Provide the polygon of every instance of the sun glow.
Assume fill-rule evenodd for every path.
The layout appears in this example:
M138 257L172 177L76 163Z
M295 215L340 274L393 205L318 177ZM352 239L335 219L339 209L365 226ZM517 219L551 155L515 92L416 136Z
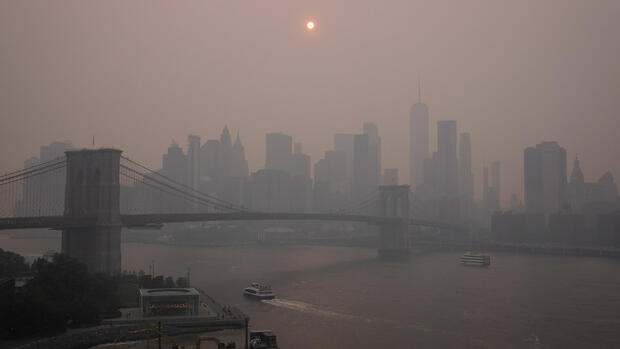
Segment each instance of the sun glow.
M307 29L310 30L314 30L315 26L315 23L312 21L308 21L306 24Z

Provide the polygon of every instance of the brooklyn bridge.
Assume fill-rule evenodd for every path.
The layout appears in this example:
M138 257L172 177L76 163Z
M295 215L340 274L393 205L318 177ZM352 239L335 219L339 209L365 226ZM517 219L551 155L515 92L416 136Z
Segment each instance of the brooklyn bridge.
M119 273L121 269L121 228L152 228L168 223L216 221L255 221L262 220L285 221L337 221L360 222L379 227L379 238L378 254L381 258L394 259L405 258L410 254L406 237L410 226L446 227L439 222L410 217L410 193L408 185L379 186L378 192L337 211L324 213L272 212L261 212L228 202L171 179L133 160L123 156L120 149L86 149L75 151L67 151L65 156L0 176L0 229L19 229L46 228L62 230L62 252L81 260L92 272ZM156 203L176 202L184 205L152 205Z

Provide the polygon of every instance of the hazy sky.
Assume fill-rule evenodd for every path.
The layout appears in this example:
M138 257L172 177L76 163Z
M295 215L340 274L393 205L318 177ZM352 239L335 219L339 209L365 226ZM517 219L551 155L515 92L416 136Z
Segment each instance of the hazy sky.
M544 140L556 140L568 150L570 172L575 154L580 156L586 180L595 180L607 170L620 177L620 1L528 1L380 1L344 0L296 1L280 0L234 1L45 1L1 0L0 11L0 174L22 166L25 158L38 155L39 146L57 140L70 140L79 147L90 146L94 134L98 146L120 147L129 156L154 167L161 167L161 157L173 139L186 148L188 132L200 135L203 139L218 137L224 125L241 134L252 171L264 166L265 132L282 131L303 144L315 163L333 144L334 132L360 133L363 121L377 121L383 142L383 167L399 167L401 181L408 178L409 107L417 98L417 73L421 74L423 100L430 108L432 149L436 149L436 120L457 119L459 132L471 131L476 192L480 192L482 162L501 159L504 204L513 191L522 196L523 149ZM310 17L317 22L316 32L308 33L303 25Z

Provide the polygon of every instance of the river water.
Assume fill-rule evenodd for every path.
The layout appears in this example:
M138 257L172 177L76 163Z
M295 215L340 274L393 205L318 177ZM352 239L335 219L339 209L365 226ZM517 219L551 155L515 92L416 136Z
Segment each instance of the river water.
M252 328L274 330L281 348L587 348L620 348L620 260L579 257L492 254L492 265L486 268L464 267L458 264L459 252L416 254L409 262L393 263L378 261L375 249L309 246L181 247L155 244L123 243L123 269L148 271L148 265L154 260L157 274L181 276L191 267L191 285L200 287L220 302L236 305L250 316ZM0 247L32 258L50 249L59 250L60 242L58 237L46 239L11 239L3 234L0 238ZM270 284L279 297L273 301L257 302L244 299L240 291L253 280Z

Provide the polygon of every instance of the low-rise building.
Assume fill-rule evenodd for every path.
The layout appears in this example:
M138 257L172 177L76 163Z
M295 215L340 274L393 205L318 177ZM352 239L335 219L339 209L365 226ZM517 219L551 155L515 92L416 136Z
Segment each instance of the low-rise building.
M162 288L158 289L139 289L140 299L140 309L144 317L155 316L195 316L199 315L200 309L200 293L194 288Z

